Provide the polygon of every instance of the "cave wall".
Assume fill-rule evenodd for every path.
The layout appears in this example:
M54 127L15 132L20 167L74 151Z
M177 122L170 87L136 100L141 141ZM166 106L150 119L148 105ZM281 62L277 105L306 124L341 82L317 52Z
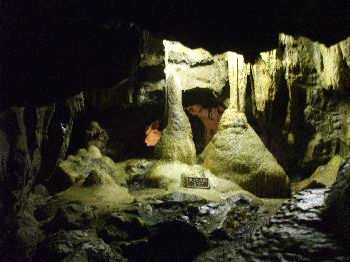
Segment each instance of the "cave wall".
M115 107L121 112L133 111L122 119L114 119L114 124L108 130L112 134L118 130L123 130L122 122L130 122L130 117L135 128L125 129L124 134L138 133L137 144L133 145L135 149L144 144L144 135L146 126L163 116L165 58L169 67L176 72L184 88L184 101L190 101L186 106L197 103L206 108L228 105L229 91L229 71L226 53L214 55L203 49L190 49L177 42L168 41L165 53L163 41L146 31L139 31L137 42L141 45L133 45L128 54L122 55L123 49L113 55L108 75L113 75L112 70L123 72L108 80L107 88L102 88L97 85L98 81L90 81L86 79L77 85L76 90L86 87L84 92L76 96L64 93L63 98L51 97L52 102L34 103L26 94L14 103L20 105L9 107L4 104L1 114L1 177L4 190L3 199L20 206L23 199L34 183L47 181L58 160L63 158L71 144L69 140L72 131L74 141L81 133L76 131L84 128L84 122L102 114L106 122L115 116ZM345 156L349 151L350 142L349 119L349 44L349 38L329 47L302 37L294 37L281 34L276 49L261 53L254 63L244 62L244 84L239 87L240 98L249 121L272 153L290 174L303 173L308 174L319 165L324 163L337 153ZM116 28L104 28L103 32L118 34L120 27ZM73 131L74 119L78 116L86 118L83 122L77 122ZM125 35L135 37L135 32L127 29ZM131 59L124 68L121 64L127 57ZM104 66L98 69L97 75L101 78ZM210 95L210 99L199 99L205 93ZM126 46L130 38L126 37L121 45ZM77 149L81 144L77 143L71 150ZM84 76L88 77L89 73L84 70ZM84 114L79 114L82 110L84 103ZM114 137L120 136L116 132ZM133 136L128 140L135 140Z
M108 0L89 5L86 1L46 1L19 3L15 1L2 1L0 11L2 15L0 54L0 213L5 214L1 219L8 219L26 204L28 193L35 184L48 181L58 161L65 158L68 149L73 151L81 145L77 139L86 125L86 121L92 120L103 113L106 120L116 118L110 130L113 139L121 137L115 130L123 130L122 134L143 133L144 126L162 117L164 77L164 52L161 40L146 32L141 32L136 24L160 34L165 38L177 39L194 47L202 45L215 53L230 49L241 51L252 61L263 50L268 50L275 46L277 33L283 31L306 35L330 45L349 35L349 1L328 1L317 3L313 0L253 4L246 2L232 16L232 9L222 5L202 4L186 1L167 2L159 1L152 5L138 1L117 2ZM348 154L350 141L349 116L349 39L329 48L304 38L279 39L279 46L275 53L268 52L267 59L262 54L260 69L247 74L246 101L245 111L250 121L269 148L288 171L308 170L324 162L337 152ZM186 78L187 93L193 90L202 90L191 94L193 98L209 90L215 100L205 107L227 105L229 84L224 56L205 53L204 57L194 59L187 55L192 49L187 49L181 54L173 53L171 64ZM259 91L256 84L261 80L262 73L266 82L273 81L271 87ZM119 154L139 148L139 143L126 146ZM124 130L122 122L129 122L131 118L133 126ZM194 72L200 73L201 78L192 79ZM0 232L8 224L1 221ZM126 140L133 141L135 137L130 135ZM117 105L119 114L112 110ZM133 113L125 115L128 110Z
M263 140L265 144L289 173L304 176L308 175L318 166L328 161L333 155L338 154L345 156L349 151L349 136L348 125L350 72L349 65L349 50L350 42L349 38L329 47L304 37L296 37L280 34L276 49L260 53L258 57L254 63L245 62L242 67L239 82L239 97L240 103L250 122ZM191 91L200 98L202 92L210 92L217 105L222 105L227 107L229 94L229 53L237 54L233 52L214 55L203 49L190 49L177 42L164 41L165 51L160 51L161 40L148 35L148 39L144 39L144 47L140 64L142 72L149 72L149 74L141 74L136 81L139 92L136 96L142 93L142 101L158 101L154 98L164 89L164 78L162 74L164 67L163 56L167 63L167 70L172 70L181 81L184 90ZM210 101L197 101L192 99L191 103L197 103L206 106ZM154 69L158 71L156 79L152 79Z
M281 34L279 40L279 45L278 49L260 54L260 59L257 64L252 66L253 70L263 62L263 67L258 74L253 75L252 79L253 83L252 88L255 101L262 101L260 105L256 102L252 111L252 115L263 135L265 143L282 163L291 165L287 169L296 172L303 171L307 174L317 167L330 159L334 154L339 153L344 156L349 152L349 145L347 136L349 101L349 48L350 38L344 40L335 45L328 47L303 37L294 37ZM265 88L257 88L257 84L267 80ZM297 168L292 167L296 164Z
M0 146L1 157L0 182L1 202L0 210L3 215L2 220L10 219L9 223L14 215L24 207L29 193L35 184L44 183L48 182L55 169L58 162L65 158L69 146L71 133L74 125L74 121L84 109L84 98L82 93L76 95L59 102L37 107L24 107L14 106L0 113Z

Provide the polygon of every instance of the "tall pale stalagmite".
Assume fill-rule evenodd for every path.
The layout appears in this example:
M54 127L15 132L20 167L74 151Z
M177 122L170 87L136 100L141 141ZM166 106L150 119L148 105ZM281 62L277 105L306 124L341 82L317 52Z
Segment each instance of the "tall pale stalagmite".
M191 126L186 114L183 109L182 102L182 89L172 72L168 74L166 81L165 122L166 126L162 133L160 140L155 148L155 153L158 158L169 160L177 160L189 164L194 164L196 161L196 151L192 136Z
M289 181L288 177L283 169L265 146L248 122L244 113L244 102L247 73L247 67L242 56L229 52L227 55L228 69L230 88L230 107L223 112L218 131L211 141L206 147L203 152L203 165L215 174L219 176L236 182L245 189L259 196L266 197L283 197L288 196L290 192Z

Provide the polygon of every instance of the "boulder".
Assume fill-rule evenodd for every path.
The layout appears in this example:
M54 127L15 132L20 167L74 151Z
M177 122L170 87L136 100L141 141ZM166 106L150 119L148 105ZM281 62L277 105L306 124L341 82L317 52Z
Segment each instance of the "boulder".
M350 256L349 252L344 243L340 241L331 233L325 231L322 219L322 214L327 189L309 189L296 194L290 201L286 201L276 214L271 217L267 223L259 226L248 238L229 242L221 246L208 251L195 258L195 262L206 261L274 261L348 261Z
M97 237L96 233L90 230L73 230L71 231L60 231L50 236L43 242L39 248L34 261L42 262L47 261L59 262L63 261L80 262L97 261L101 262L128 261L113 249L101 239Z
M330 230L334 232L346 240L346 244L350 239L350 188L350 157L347 157L340 167L336 181L331 188L331 189L326 200L326 208L324 214L324 216L329 226Z
M201 252L224 241L242 238L251 234L257 226L267 220L268 213L255 198L243 194L239 194L218 202L212 202L191 194L180 192L174 192L129 207L105 215L104 223L99 223L98 234L108 243L123 250L122 254L132 261L145 261L145 257L152 261L190 261Z

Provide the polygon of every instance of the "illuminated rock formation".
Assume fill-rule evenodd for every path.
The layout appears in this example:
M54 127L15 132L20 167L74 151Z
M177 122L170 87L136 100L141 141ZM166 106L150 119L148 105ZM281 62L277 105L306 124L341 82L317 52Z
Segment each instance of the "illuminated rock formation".
M114 179L117 184L126 185L125 178L119 175L117 165L109 157L102 155L99 149L96 146L92 145L87 149L81 149L74 155L69 155L66 160L60 162L58 166L59 171L54 177L54 182L59 189L65 189L69 186L76 184L82 184L84 180L88 177L91 172L96 172L102 175L109 176Z
M311 176L299 182L292 186L293 190L293 191L298 192L306 189L315 188L321 188L330 187L336 180L338 173L340 167L343 160L343 158L338 155L335 155L326 165L322 165L317 168Z
M245 78L244 64L243 57L232 53L228 55L228 62L230 85L230 107L226 109L221 119L218 131L203 152L203 165L211 170L214 174L236 182L245 189L259 196L268 197L283 197L288 196L290 192L289 185L289 180L283 169L265 146L248 122L244 114L241 110L245 107L239 102L243 92L239 90L241 85L239 79Z
M89 128L86 130L85 135L86 145L87 147L93 145L97 147L101 152L105 153L106 151L107 144L109 137L107 131L101 127L99 123L95 121L91 121Z
M156 156L162 159L173 160L177 160L185 163L192 164L196 162L196 151L192 136L192 132L190 123L183 109L182 102L182 90L174 75L170 75L167 80L166 97L166 102L165 109L167 121L165 121L167 124L162 133L160 140L155 148L155 152Z
M221 93L226 84L228 79L227 72L225 54L215 55L210 54L209 52L201 48L191 49L178 42L172 41L163 41L165 54L165 65L167 70L174 72L181 81L183 90L187 90L195 88L206 88L211 90L217 94Z
M289 180L283 169L265 146L253 129L248 123L244 114L236 112L232 109L227 109L222 116L218 132L207 146L203 152L204 166L212 171L216 175L228 179L237 183L243 188L259 196L268 197L285 197L289 195Z

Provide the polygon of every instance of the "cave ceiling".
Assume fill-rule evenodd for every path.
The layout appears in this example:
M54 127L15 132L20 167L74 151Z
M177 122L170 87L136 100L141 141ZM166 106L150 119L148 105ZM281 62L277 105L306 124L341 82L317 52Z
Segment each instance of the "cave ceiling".
M137 31L145 29L160 37L179 41L192 48L202 47L213 53L219 53L230 50L242 53L248 61L253 61L260 52L273 49L277 46L278 33L282 32L293 35L301 35L328 45L333 44L349 36L350 26L350 4L347 0L332 1L302 0L290 1L285 0L265 1L164 1L156 0L151 2L134 0L124 1L109 0L97 1L41 1L2 1L0 10L2 19L0 30L1 36L1 87L3 95L0 101L0 105L5 106L22 103L43 102L63 96L70 95L87 88L108 87L126 78L138 59L139 41Z

